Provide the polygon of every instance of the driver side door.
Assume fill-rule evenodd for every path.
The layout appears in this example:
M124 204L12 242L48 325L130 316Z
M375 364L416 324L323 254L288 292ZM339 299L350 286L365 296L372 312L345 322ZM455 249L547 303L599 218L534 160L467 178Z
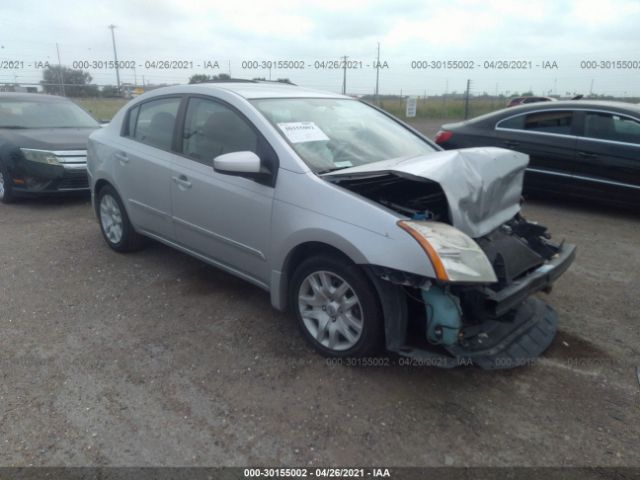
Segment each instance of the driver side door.
M172 184L173 218L177 241L183 247L213 263L255 283L267 285L269 276L267 257L271 232L271 218L274 189L272 185L246 177L224 174L214 171L213 160L218 155L239 151L254 151L266 163L277 165L274 152L251 123L245 117L232 107L211 97L192 96L188 99L179 137L178 152L173 163Z

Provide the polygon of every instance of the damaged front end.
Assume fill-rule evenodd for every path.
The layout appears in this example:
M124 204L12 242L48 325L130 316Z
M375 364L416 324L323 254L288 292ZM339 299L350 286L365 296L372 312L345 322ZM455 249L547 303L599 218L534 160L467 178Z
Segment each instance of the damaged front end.
M446 367L474 364L484 368L509 368L530 363L550 345L556 333L557 315L548 304L531 296L540 291L549 292L554 282L571 264L575 256L575 246L552 242L546 227L528 221L519 214L519 203L523 172L528 160L524 155L499 149L472 149L435 153L436 160L418 159L367 172L354 169L341 175L334 175L331 181L402 215L397 224L419 243L433 268L434 278L428 278L383 266L369 265L366 270L380 297L384 315L387 349L425 364Z
M489 262L495 275L494 282L448 282L400 272L384 267L372 266L368 268L369 275L382 298L385 310L387 349L427 364L448 367L473 364L486 368L508 368L529 364L551 344L556 332L557 316L552 307L531 295L540 291L549 292L555 280L569 267L575 256L575 246L551 242L545 228L527 221L519 215L494 231L475 240Z

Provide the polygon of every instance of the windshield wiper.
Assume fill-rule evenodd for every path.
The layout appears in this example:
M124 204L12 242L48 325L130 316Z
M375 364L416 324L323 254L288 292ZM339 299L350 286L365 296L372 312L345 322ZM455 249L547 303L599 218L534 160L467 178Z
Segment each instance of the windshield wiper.
M8 125L6 126L0 125L0 129L26 129L29 127L14 125Z
M352 167L350 167L344 166L346 167L337 167L321 170L317 171L316 173L317 175L321 175L339 170L340 170Z

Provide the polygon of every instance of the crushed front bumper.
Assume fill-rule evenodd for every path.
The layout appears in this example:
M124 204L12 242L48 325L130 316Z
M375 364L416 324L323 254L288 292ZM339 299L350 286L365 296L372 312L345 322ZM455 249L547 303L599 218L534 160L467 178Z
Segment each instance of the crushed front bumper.
M530 365L549 347L555 337L557 329L557 315L554 309L544 301L534 298L529 298L516 309L511 321L487 320L483 325L483 332L467 341L463 340L457 344L445 347L446 353L405 346L397 351L400 355L410 358L420 365L450 368L475 365L484 369L506 369Z
M481 320L473 323L465 323L461 330L458 343L447 346L441 345L434 348L408 338L409 313L406 304L405 294L401 286L385 281L373 273L369 275L381 298L385 320L386 345L388 349L423 365L451 368L459 366L474 365L488 369L504 369L532 364L549 346L555 337L557 326L557 315L554 309L544 301L530 296L537 292L550 290L554 281L564 273L575 259L576 246L566 244L560 246L557 253L543 265L498 291L493 290L487 286L480 289L482 301L473 304L478 311L463 313Z
M486 303L487 313L494 317L498 317L504 315L534 293L541 291L550 291L554 281L566 271L575 259L576 249L575 245L562 245L558 253L544 264L532 272L498 291L495 291L488 287L483 290L486 297Z

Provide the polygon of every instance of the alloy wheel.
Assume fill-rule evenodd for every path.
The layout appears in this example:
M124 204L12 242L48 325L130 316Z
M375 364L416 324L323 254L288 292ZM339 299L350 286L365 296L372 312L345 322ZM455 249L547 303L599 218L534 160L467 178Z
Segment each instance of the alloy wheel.
M351 285L341 277L329 271L316 271L307 276L301 284L298 294L298 307L304 326L312 337L321 345L334 351L343 351L352 348L358 341L362 335L364 322L362 306L359 299Z
M110 194L105 194L100 201L100 221L105 235L112 244L117 244L122 240L123 230L123 223L121 210L116 200Z

